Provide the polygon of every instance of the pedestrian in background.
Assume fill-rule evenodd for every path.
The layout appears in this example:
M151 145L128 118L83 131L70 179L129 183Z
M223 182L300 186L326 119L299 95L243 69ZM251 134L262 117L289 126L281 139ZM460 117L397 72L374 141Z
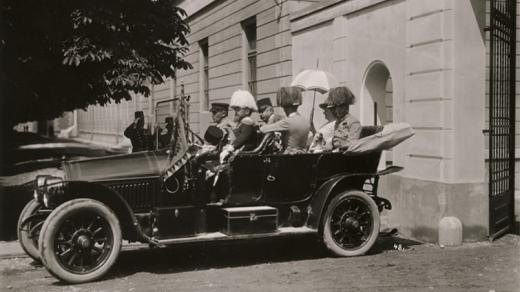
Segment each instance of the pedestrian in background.
M132 152L147 151L153 149L150 135L145 131L144 126L144 115L143 111L136 111L134 115L135 118L133 123L126 128L124 132L124 135L131 140L132 148Z

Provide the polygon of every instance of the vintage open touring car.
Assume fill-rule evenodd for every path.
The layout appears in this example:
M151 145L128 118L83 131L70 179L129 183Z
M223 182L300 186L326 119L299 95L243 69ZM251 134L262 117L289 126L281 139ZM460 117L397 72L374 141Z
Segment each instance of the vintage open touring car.
M37 176L33 200L29 202L20 215L18 227L19 241L28 255L42 262L51 274L65 282L78 283L96 280L106 274L118 257L123 240L146 243L153 247L188 242L256 238L306 233L314 233L334 255L353 256L362 255L372 248L378 236L380 227L380 211L391 208L390 202L377 194L378 177L402 169L396 166L377 172L381 150L353 154L337 152L295 154L271 153L269 145L273 137L267 135L253 151L239 152L233 157L221 171L207 167L194 156L179 154L181 150L173 148L76 161L63 162L65 177ZM183 109L176 118L176 145L196 143L185 122L186 100L181 98L178 102ZM229 198L224 205L214 204L210 194ZM364 127L362 135L367 136L377 131L378 127ZM219 177L216 185L214 177L208 179L208 171L218 172Z

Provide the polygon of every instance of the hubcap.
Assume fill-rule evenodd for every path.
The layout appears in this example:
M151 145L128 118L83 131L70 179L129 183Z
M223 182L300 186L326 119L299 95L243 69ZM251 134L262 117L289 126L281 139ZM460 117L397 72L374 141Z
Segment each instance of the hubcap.
M85 235L81 235L78 239L78 244L79 244L81 248L85 249L89 249L91 246L91 242L90 238Z

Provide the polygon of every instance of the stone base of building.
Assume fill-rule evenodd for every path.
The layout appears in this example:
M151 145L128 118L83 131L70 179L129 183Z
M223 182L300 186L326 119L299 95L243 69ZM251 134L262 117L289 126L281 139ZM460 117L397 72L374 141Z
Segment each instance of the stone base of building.
M380 196L389 199L393 206L392 210L388 211L387 218L389 226L396 227L401 235L408 238L425 242L438 243L438 224L443 217L450 216L456 217L463 223L463 241L482 241L487 240L489 231L489 201L487 193L487 183L458 183L452 184L407 178L396 175L389 175L381 178L379 192Z

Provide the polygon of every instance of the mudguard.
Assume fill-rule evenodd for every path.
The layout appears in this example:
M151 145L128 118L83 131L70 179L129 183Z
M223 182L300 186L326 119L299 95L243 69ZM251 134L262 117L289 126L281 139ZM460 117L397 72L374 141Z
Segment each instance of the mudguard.
M73 199L84 198L94 199L103 203L113 210L116 214L120 222L124 238L133 241L140 241L154 244L153 240L143 232L134 213L129 205L122 197L119 193L103 185L94 182L78 181L65 181L65 193L59 203L60 204Z
M309 206L307 211L308 213L306 226L313 229L319 229L322 215L327 204L334 195L347 190L356 189L356 186L362 185L365 179L373 177L377 177L388 174L398 172L404 168L397 166L392 166L376 173L359 173L355 174L349 173L339 174L332 177L327 180L317 189ZM391 203L384 198L374 197L374 199L379 208L391 209Z

